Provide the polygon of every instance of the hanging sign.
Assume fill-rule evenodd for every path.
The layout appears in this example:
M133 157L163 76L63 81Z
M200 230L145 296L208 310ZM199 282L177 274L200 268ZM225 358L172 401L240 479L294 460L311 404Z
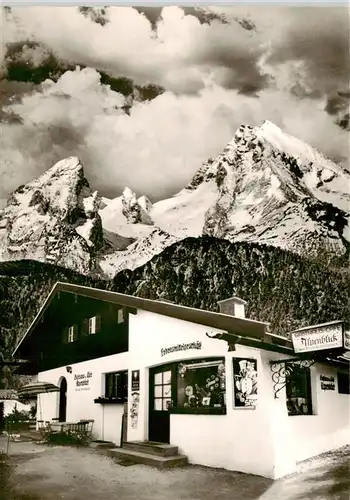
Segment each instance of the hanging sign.
M132 373L132 386L131 390L134 391L139 391L140 389L140 370L133 370Z
M295 353L301 353L325 350L329 350L342 347L343 345L343 323L336 323L322 326L317 326L296 331L291 333L293 346Z

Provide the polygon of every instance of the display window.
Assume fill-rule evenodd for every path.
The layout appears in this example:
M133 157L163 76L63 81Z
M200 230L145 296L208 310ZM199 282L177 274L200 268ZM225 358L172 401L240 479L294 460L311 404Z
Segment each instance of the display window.
M179 408L194 408L211 407L218 408L225 407L226 403L226 397L225 362L223 358L217 359L204 359L177 364L177 402L176 406Z

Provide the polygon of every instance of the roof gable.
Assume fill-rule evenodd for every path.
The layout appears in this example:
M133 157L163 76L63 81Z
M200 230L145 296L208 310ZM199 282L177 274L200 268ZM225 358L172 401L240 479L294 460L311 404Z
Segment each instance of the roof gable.
M214 328L245 337L250 337L262 340L268 328L268 323L237 317L215 312L197 309L168 302L143 298L100 289L67 283L57 282L54 286L41 308L26 332L14 350L13 355L16 355L20 347L31 336L42 317L44 313L49 307L54 297L60 292L65 292L106 302L111 303L136 310L139 309L158 314Z

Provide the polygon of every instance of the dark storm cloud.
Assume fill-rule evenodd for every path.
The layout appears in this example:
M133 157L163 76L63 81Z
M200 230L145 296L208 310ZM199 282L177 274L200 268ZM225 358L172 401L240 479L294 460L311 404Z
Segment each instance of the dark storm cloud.
M347 131L350 131L350 116L349 112L350 108L350 91L340 91L335 94L329 96L325 109L326 112L335 117L335 122L342 128Z
M268 62L274 65L282 64L288 61L303 61L306 78L306 84L315 92L328 95L348 87L350 71L349 44L349 10L345 7L306 7L290 9L290 23L284 33L276 40L272 39L272 49Z
M81 6L79 7L78 8L79 12L85 16L85 17L89 17L92 21L102 26L106 25L109 21L107 11L108 13L108 6L102 7L93 7Z
M13 82L13 85L7 85L9 95L15 96L23 93L20 86L15 84L18 82L38 85L48 79L56 81L67 71L71 71L75 69L75 64L66 64L61 60L47 47L41 43L29 41L23 41L21 42L11 43L7 44L5 51L5 74L2 82ZM162 87L154 84L143 85L136 85L133 80L124 76L120 76L114 77L103 71L99 71L101 78L101 83L108 85L116 92L142 100L151 100L165 91ZM77 65L82 68L87 67L79 61L75 61ZM34 85L21 88L31 89ZM2 90L0 82L0 101Z
M64 72L70 69L74 69L74 65L65 64L47 47L42 43L25 40L20 42L8 43L5 48L5 76L8 81L29 82L36 84L40 84L47 79L57 80Z
M2 106L10 104L14 102L19 102L22 96L33 92L39 90L36 86L31 83L21 82L17 82L7 81L5 78L0 81L0 105Z
M190 7L182 6L181 8L186 16L192 16L196 18L201 24L206 24L210 25L214 21L220 22L222 24L226 24L228 23L225 16L221 14L216 13L204 8L194 7ZM157 30L157 25L161 18L163 7L154 7L138 6L134 6L133 9L142 14L147 18L151 25L153 30Z
M12 82L2 79L0 82L0 122L8 124L15 124L22 123L22 119L21 116L10 110L6 109L9 105L16 103L20 103L23 95L27 95L39 90L36 86L30 83L18 82Z

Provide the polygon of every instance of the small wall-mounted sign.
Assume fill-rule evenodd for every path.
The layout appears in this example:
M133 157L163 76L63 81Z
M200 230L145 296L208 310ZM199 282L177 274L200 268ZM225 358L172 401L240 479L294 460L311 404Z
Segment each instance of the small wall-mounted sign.
M90 389L90 385L91 379L93 375L91 371L89 371L85 374L75 374L74 376L74 380L76 383L75 390L88 390Z
M335 390L335 380L334 376L327 376L321 375L320 377L321 385L321 389L324 390Z
M194 341L196 342L179 344L178 345L167 348L161 348L161 356L163 356L170 353L184 351L194 349L201 350L202 348L202 342L198 341Z
M343 323L339 322L339 323L321 326L316 326L312 328L305 328L291 333L292 340L295 353L309 352L339 348L343 346Z
M139 391L140 389L140 370L133 370L132 373L131 390L134 391Z

